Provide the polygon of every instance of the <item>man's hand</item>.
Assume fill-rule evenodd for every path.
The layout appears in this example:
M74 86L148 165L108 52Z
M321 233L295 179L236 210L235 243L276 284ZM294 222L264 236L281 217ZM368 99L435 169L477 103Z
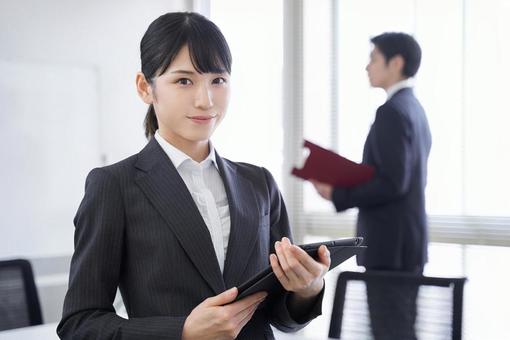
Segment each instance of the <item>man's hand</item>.
M192 310L184 324L182 336L182 340L209 339L235 339L246 324L251 318L258 306L267 296L267 292L261 292L253 294L235 302L234 301L238 293L237 288L234 287L218 295L208 298Z
M314 186L319 195L325 199L330 201L332 200L333 186L329 184L317 181L318 180L310 180L310 181Z
M285 237L280 241L276 241L275 246L276 254L270 254L270 262L274 273L284 288L288 291L294 292L297 298L304 300L308 300L318 295L321 291L324 285L323 277L327 272L331 263L330 254L326 246L322 245L318 250L319 257L319 261L316 261L302 249L296 245L292 245L289 239Z

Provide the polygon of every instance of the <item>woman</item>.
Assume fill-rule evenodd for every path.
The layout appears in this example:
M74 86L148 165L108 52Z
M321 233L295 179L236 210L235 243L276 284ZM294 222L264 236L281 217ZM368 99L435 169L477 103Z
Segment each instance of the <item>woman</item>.
M71 265L69 286L64 305L63 317L58 327L58 334L63 339L273 339L270 323L285 331L296 331L320 313L324 285L323 278L330 265L329 254L324 246L319 251L320 261L315 261L298 247L291 244L288 220L284 204L273 178L267 170L252 165L228 161L217 155L209 139L224 116L229 102L231 57L227 43L218 28L203 16L193 13L168 13L158 18L150 25L141 42L142 72L136 76L137 90L142 100L150 106L144 124L149 142L141 152L115 164L92 170L87 178L85 195L75 218L75 251ZM269 262L287 292L259 307L267 293L261 292L236 301L237 286L265 267ZM119 286L130 320L117 317L112 305Z

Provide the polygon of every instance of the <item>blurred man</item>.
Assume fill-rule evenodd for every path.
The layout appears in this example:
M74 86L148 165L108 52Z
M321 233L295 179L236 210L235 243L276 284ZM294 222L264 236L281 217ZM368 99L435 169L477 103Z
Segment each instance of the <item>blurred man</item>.
M419 68L421 59L421 48L413 37L404 33L384 33L371 39L373 46L370 56L370 61L366 68L371 86L384 89L387 94L387 101L377 109L375 120L371 127L364 146L362 163L375 167L375 176L368 182L352 188L340 188L316 181L312 181L319 194L324 198L332 201L338 212L354 207L358 207L357 235L363 237L368 248L364 255L358 257L358 263L368 270L402 271L421 274L427 259L427 226L424 194L427 176L427 163L431 145L431 136L426 116L423 108L413 93L412 80ZM368 289L368 294L371 316L374 317L374 294L378 296L389 296L393 294ZM414 302L417 290L413 289L408 297ZM378 321L372 318L372 326L375 334ZM408 317L414 326L415 306L414 311ZM392 322L384 319L383 326L391 327ZM398 339L414 338L414 334L408 337L399 335ZM385 337L374 335L379 339Z

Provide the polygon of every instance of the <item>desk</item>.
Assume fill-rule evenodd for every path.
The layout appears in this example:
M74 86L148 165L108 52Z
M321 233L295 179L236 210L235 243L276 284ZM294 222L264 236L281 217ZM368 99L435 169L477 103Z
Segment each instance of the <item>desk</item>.
M49 323L45 324L36 326L26 327L3 331L0 332L0 340L59 340L56 331L57 323Z

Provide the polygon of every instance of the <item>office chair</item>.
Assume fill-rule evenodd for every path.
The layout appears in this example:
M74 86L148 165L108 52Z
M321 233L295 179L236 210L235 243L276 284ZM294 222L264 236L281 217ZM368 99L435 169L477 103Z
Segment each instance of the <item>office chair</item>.
M0 331L10 329L22 327L42 324L42 318L38 295L30 262L22 259L14 259L16 260L0 261Z
M367 272L343 272L339 274L334 299L329 332L329 338L354 339L380 339L405 340L428 339L447 339L460 340L462 335L463 288L466 278L450 278L428 277L409 273L382 271L369 271Z

